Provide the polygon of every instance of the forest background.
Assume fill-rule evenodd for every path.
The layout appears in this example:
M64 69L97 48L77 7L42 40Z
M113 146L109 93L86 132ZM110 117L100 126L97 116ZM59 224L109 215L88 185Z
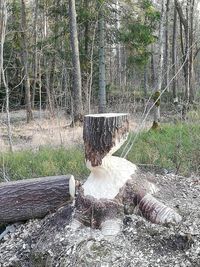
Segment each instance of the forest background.
M0 133L0 177L2 181L14 179L71 173L83 179L88 173L84 163L84 156L82 140L82 122L84 114L101 112L129 112L131 133L127 144L118 154L147 169L165 172L172 172L184 175L200 174L200 85L200 57L199 18L200 6L197 0L156 0L98 1L84 0L80 1L46 0L27 1L23 0L0 0L0 39L1 43L0 58L0 106L1 110Z

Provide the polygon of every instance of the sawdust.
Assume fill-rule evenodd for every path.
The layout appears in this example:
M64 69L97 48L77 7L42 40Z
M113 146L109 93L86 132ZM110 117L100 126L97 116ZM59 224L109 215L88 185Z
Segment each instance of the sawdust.
M183 217L183 221L177 225L157 225L149 222L139 215L126 216L121 226L121 232L115 238L111 239L105 238L102 234L100 230L95 230L85 227L78 229L71 228L71 207L64 208L56 213L52 214L41 220L34 220L21 224L12 225L11 232L6 234L0 242L0 266L5 267L68 267L137 267L200 267L200 231L199 227L200 221L200 202L199 198L200 190L200 179L197 177L186 178L169 174L167 175L155 175L156 182L160 189L156 197L172 208L177 210Z

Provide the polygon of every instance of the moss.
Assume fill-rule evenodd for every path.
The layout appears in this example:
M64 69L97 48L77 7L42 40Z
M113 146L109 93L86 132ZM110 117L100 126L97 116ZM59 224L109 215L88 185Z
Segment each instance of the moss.
M153 96L153 101L155 102L155 106L158 107L160 106L160 92L158 91L157 90ZM158 98L159 98L159 99L158 100Z
M152 126L151 129L154 130L160 130L160 126L159 126L158 122L156 122L154 121Z

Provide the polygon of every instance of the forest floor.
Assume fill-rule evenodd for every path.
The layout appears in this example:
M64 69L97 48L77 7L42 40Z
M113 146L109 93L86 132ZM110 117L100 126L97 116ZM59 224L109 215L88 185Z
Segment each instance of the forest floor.
M135 214L124 218L121 228L121 232L115 237L111 238L104 237L100 230L95 230L85 227L76 229L71 226L70 207L66 208L62 208L55 213L47 216L41 220L31 220L25 223L14 224L7 227L7 234L0 238L0 266L3 267L138 267L200 267L200 202L199 198L200 190L200 178L194 177L187 178L170 174L166 175L155 175L155 180L160 190L156 195L156 197L170 207L176 210L181 215L183 219L181 223L177 225L157 225L150 222L139 215Z
M41 147L46 146L50 146L57 147L61 146L69 148L77 144L82 144L82 127L77 127L73 128L69 126L71 122L70 118L63 113L58 113L55 118L48 118L49 114L46 112L42 112L42 117L40 120L38 111L34 111L34 119L31 123L27 124L26 121L26 114L25 110L21 110L10 113L11 121L11 125L13 145L13 150L16 151L28 149L37 150ZM8 151L9 147L8 140L8 136L6 122L6 114L4 113L0 115L0 152ZM130 130L134 132L139 130L139 124L140 120L138 116L137 117L132 115L130 119ZM151 122L147 121L144 125L144 128L150 128Z
M51 214L40 220L31 220L24 223L17 223L6 226L0 227L0 267L138 267L200 267L200 202L199 198L200 192L200 177L193 175L189 177L183 177L170 173L162 175L155 173L155 182L161 190L156 194L156 198L170 207L174 209L181 215L183 219L179 225L158 225L154 224L137 214L129 216L125 216L121 226L121 232L115 237L111 238L107 238L103 236L100 230L95 230L85 227L78 229L74 229L70 222L74 219L70 215L71 206L62 208L55 213ZM11 112L11 120L13 136L13 143L15 151L26 149L36 150L43 146L57 146L72 147L78 143L82 144L82 128L78 127L75 129L69 127L70 121L62 114L53 119L48 119L45 113L42 119L38 119L38 114L35 114L36 119L28 125L26 124L24 111ZM8 151L8 143L6 126L5 124L6 118L5 114L1 114L0 137L0 151ZM132 131L139 131L140 123L140 118L136 116L131 116L131 120L130 127ZM149 129L151 125L150 119L145 123L144 128ZM151 175L146 171L146 176Z

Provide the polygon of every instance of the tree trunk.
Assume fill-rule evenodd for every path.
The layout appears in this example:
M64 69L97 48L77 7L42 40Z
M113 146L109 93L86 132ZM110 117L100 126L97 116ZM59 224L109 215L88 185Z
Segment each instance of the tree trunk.
M89 96L89 81L90 77L89 72L90 72L89 65L89 50L90 32L90 26L89 21L87 18L84 23L84 52L82 62L83 60L84 70L82 70L82 88L83 96L84 108L84 112L89 112L88 108ZM88 0L84 0L84 9L87 10L91 7L89 7L89 2Z
M177 95L177 80L175 76L176 76L176 71L177 59L176 61L177 53L177 21L177 11L175 7L174 8L173 26L172 49L172 75L173 79L172 86L172 90L174 103L176 103L178 102Z
M154 119L152 127L152 129L156 129L159 127L160 115L160 94L162 86L162 72L163 68L164 50L164 27L165 29L164 21L166 5L165 6L166 0L162 0L162 6L160 23L159 36L159 63L157 77L158 75L157 82L157 87L153 89L155 90L155 91L153 99L154 101Z
M153 45L151 45L151 84L154 91L156 86L155 69L154 56L154 52Z
M182 26L183 24L185 36L185 50L183 47L183 38L181 35L181 40L183 55L184 66L185 86L185 98L186 104L193 101L194 96L193 87L193 74L194 48L193 49L194 42L193 37L194 33L193 29L194 9L195 1L193 0L187 0L186 11L186 17L183 13L183 10L181 5L179 1L175 0L175 3L177 11L179 15L180 21L182 25L180 29L182 30Z
M99 107L98 109L99 113L104 113L106 110L106 83L105 78L106 80L105 73L105 47L104 49L105 41L105 25L103 7L103 3L102 5L100 1L98 2L99 10L98 31L99 36Z
M185 48L186 68L186 87L185 94L186 106L189 102L190 96L190 59L190 31L189 33L190 18L189 14L190 12L190 0L187 0L186 11L186 15L185 32Z
M147 62L144 66L144 86L143 84L144 88L144 96L147 97L147 94L148 80L147 66Z
M169 83L169 6L170 0L167 0L166 5L165 23L165 46L164 61L163 75L164 77L163 88L166 88Z
M1 3L0 1L0 12L1 16L0 23L0 38L1 42L0 51L0 88L1 86L1 75L2 77L3 85L4 85L6 92L6 107L7 123L7 127L9 144L9 148L11 152L13 151L12 134L10 120L10 113L9 109L10 104L9 101L10 99L9 94L10 96L9 88L7 83L6 78L4 67L4 45L6 33L6 28L8 15L7 12L6 1L2 1Z
M52 63L50 67L46 57L45 56L43 57L44 61L44 66L46 66L45 71L46 78L45 80L46 96L46 101L50 114L51 117L55 117L54 102L52 98L53 97L51 93L52 84L51 86L50 84L50 80L52 68L53 68L54 71L54 66ZM52 78L51 79L52 81Z
M90 72L88 80L88 105L87 103L89 114L91 111L91 101L92 93L93 77L93 66L94 64L93 59L94 55L95 41L96 31L97 27L97 23L96 21L95 25L92 38L92 42L90 58Z
M25 97L26 105L27 119L27 123L29 123L32 119L33 121L33 115L31 105L31 96L30 87L29 68L28 58L27 39L27 34L26 16L26 12L25 1L23 0L21 0L21 31L22 49L22 59L24 70L24 75Z
M73 124L76 124L82 122L83 111L82 98L82 93L81 74L80 65L79 52L79 48L77 32L76 12L75 5L75 0L69 0L69 15L70 35L70 40L72 51L73 74L73 105L74 103L73 110L74 111L73 118Z
M121 55L121 46L120 41L117 45L116 43L116 54L117 66L117 70L116 77L117 83L116 83L119 89L123 89L122 86L121 82L122 80L121 74L122 72ZM120 18L119 14L120 10L119 2L120 1L116 0L115 7L116 5L116 26L118 33L120 30Z
M190 7L189 18L190 16L189 25L189 29L190 27L189 34L189 47L190 53L189 62L190 62L189 66L190 70L189 68L190 76L189 74L190 82L190 92L189 101L191 104L194 100L194 65L194 16L195 0L191 0L190 3Z
M22 221L34 218L41 218L50 212L54 211L71 200L74 196L75 192L75 181L73 176L69 175L70 176L58 176L30 179L13 182L0 183L0 223L8 223L13 222Z
M37 78L38 72L38 59L37 42L37 38L38 24L38 20L37 22L38 16L38 0L35 1L35 6L34 23L34 48L33 65L34 80L33 82L32 99L32 108L34 109L35 104L35 100L36 88L38 77Z
M42 81L41 66L41 55L39 55L38 62L38 75L39 91L39 117L41 120L42 116Z
M49 72L49 87L48 85L49 91L49 98L48 96L49 103L51 114L52 117L55 117L55 107L56 103L55 98L55 93L54 89L55 77L56 59L56 54L54 53L53 57L50 63Z

